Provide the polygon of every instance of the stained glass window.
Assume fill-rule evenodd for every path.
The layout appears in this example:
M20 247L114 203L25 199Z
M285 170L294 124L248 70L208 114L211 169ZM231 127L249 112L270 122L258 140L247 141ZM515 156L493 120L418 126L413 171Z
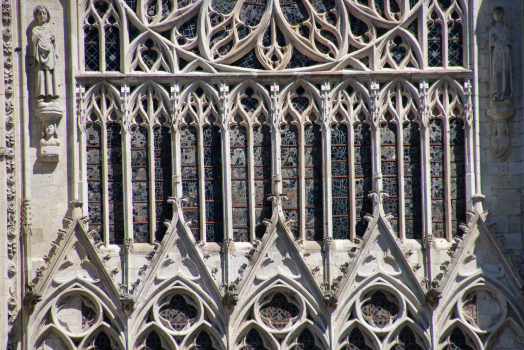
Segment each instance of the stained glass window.
M264 343L262 338L259 332L255 329L251 329L247 335L246 336L244 342L245 346L240 350L265 350Z
M418 344L417 343L415 332L408 327L406 325L400 332L398 336L398 342L393 349L396 350L423 350L423 348Z
M291 325L297 319L299 312L298 305L291 301L282 293L276 293L272 298L261 306L260 313L263 321L269 326L278 330L281 330Z
M104 199L103 195L104 191L103 189L104 185L102 171L102 140L103 142L101 126L91 122L86 129L87 176L88 190L88 210L90 222L89 224L90 230L95 230L98 234L97 239L103 239L103 224L104 220L103 213L103 203Z
M331 164L332 186L332 213L333 237L336 239L350 239L350 189L349 185L350 181L349 156L350 148L348 130L347 126L343 124L337 124L332 127L331 136Z
M451 333L449 337L449 342L447 346L446 346L444 350L475 350L473 349L475 348L468 344L467 338L466 337L464 333L461 329L457 327Z
M160 337L156 331L151 331L148 335L146 339L146 344L145 350L163 350L161 338Z
M466 221L466 194L465 165L465 139L464 123L462 119L454 118L449 121L450 166L450 189L451 211L451 231L453 235L459 234L459 223Z
M110 337L103 331L101 331L97 336L94 341L94 345L93 349L98 350L109 350L113 349L112 343Z
M354 328L348 336L346 345L341 349L344 350L373 350L371 347L366 344L366 340L362 331L358 328Z
M87 26L84 30L84 44L85 66L85 71L100 71L99 35L98 27L93 26L95 23L94 16L89 16L88 21L91 25Z
M428 63L429 67L437 67L442 66L442 29L440 24L434 21L430 21L428 24ZM432 18L437 16L433 13Z
M134 230L134 243L150 243L150 229L149 225L150 221L149 192L149 158L148 154L149 146L148 128L142 126L137 128L132 134L131 141L131 157L132 179L133 218Z
M232 195L233 227L233 239L237 242L250 242L249 230L250 226L249 217L249 193L248 168L248 148L247 150L248 140L247 131L246 127L238 125L233 125L230 130L231 175Z
M462 25L455 21L448 24L448 52L449 66L463 66L463 59L462 36Z
M117 26L115 26L116 20L112 15L109 19L110 25L105 28L105 51L106 67L106 71L120 71L120 47L119 30Z
M446 233L445 224L445 203L444 174L444 124L442 120L438 119L432 119L430 122L430 163L431 185L431 200L432 206L431 210L432 214L432 232L435 237L444 238Z
M284 213L287 220L292 220L290 227L295 237L299 237L300 220L299 215L299 205L300 201L299 196L299 179L298 134L298 130L297 126L288 123L281 126L281 160L283 193L287 196L289 200L283 202ZM291 120L290 117L286 120Z
M304 329L300 334L297 339L295 345L290 349L293 350L321 350L321 348L316 345L315 337L312 332L308 329Z
M213 345L213 341L209 333L204 330L200 332L195 341L195 346L191 349L200 350L216 350L216 349Z
M304 150L305 172L305 208L306 218L305 223L306 239L320 241L323 239L323 208L322 185L322 135L321 126L314 124L304 126Z
M206 242L223 242L223 210L222 187L222 170L221 147L221 140L220 127L213 125L204 127L203 132L204 164L205 190L205 204L206 226Z
M154 129L154 158L155 180L155 204L156 226L155 239L160 242L168 229L163 223L167 220L171 220L173 216L172 205L167 202L168 198L172 195L172 156L171 135L169 127L159 127Z
M253 129L254 174L255 182L255 233L257 238L261 238L265 232L265 227L262 223L263 220L271 218L271 203L266 199L271 192L271 129L267 126L258 126Z
M180 141L182 173L182 179L183 195L187 200L184 204L183 208L185 220L190 220L190 227L196 240L200 240L200 226L199 181L198 170L199 172L198 157L198 148L197 150L198 136L197 129L194 127L188 127L181 129Z
M372 203L368 196L369 193L372 189L372 165L371 132L370 126L367 123L359 122L354 125L354 134L355 186L356 228L356 234L362 237L364 234L367 227L367 222L364 218L365 214L372 213Z
M115 122L107 123L107 147L108 169L108 201L109 223L109 238L110 244L122 244L124 237L124 217L123 198L122 175L122 150L121 125Z
M181 331L187 328L196 321L196 318L198 314L197 309L194 305L194 301L189 297L177 294L170 298L164 305L160 307L159 314L164 324L165 324L171 329L177 331Z
M390 222L394 231L398 234L399 203L398 198L398 169L397 146L397 125L391 122L382 124L380 128L381 150L381 168L383 179L383 190L390 196L383 201L383 207L386 214L391 214L393 217Z
M421 182L420 133L420 126L416 123L412 121L403 125L403 151L404 173L404 195L405 203L404 207L405 225L405 238L418 239L422 238L422 186Z
M374 327L384 328L392 324L397 317L400 310L398 302L391 294L378 290L373 293L363 304L361 309L364 319Z

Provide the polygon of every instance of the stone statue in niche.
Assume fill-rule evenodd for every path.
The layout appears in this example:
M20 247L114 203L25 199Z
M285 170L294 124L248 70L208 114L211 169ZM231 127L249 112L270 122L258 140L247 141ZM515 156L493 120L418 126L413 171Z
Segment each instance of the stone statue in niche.
M59 158L59 148L60 142L57 135L57 124L63 115L58 101L59 95L59 82L58 57L54 34L49 24L51 18L49 10L45 5L39 5L34 8L33 14L35 25L32 31L33 51L35 59L36 79L36 106L35 115L43 124L43 130L41 142L40 159L43 162L58 162Z
M32 31L32 37L35 61L38 77L36 95L37 99L48 102L59 97L59 93L58 88L59 80L57 68L58 64L58 56L56 52L55 37L53 32L49 26L50 16L49 11L45 5L37 5L34 10L33 13L36 24Z
M511 37L509 29L505 24L505 11L502 7L498 6L493 9L493 20L491 28L489 32L489 54L490 80L490 108L487 112L487 116L491 118L494 122L490 145L492 154L495 160L499 161L503 161L508 157L511 143L509 128L507 122L514 114L514 108L511 101L513 93L513 85L511 61L510 39Z

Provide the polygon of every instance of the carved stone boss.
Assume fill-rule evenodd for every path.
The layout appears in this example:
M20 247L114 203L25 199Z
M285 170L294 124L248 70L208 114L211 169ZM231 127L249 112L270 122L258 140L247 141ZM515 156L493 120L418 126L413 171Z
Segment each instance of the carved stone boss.
M36 92L37 106L35 112L36 117L43 122L43 131L40 143L41 148L40 153L40 160L43 162L59 162L59 149L60 141L57 135L57 124L63 115L58 102L59 94L58 86L59 84L58 61L54 34L49 26L50 18L50 13L47 7L43 5L37 5L33 11L34 19L36 24L32 31L33 50L35 58L35 65L37 78L36 85Z
M511 100L513 93L513 88L510 45L511 45L509 28L505 24L505 12L502 7L498 6L494 8L492 26L489 33L489 47L490 79L490 108L487 112L487 116L493 119L494 123L490 143L491 152L495 160L499 161L503 161L509 156L510 138L510 134L507 122L515 113Z

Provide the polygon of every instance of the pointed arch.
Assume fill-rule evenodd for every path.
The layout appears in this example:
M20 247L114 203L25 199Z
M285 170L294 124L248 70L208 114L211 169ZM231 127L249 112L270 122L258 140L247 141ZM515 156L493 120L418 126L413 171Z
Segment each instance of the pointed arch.
M472 347L468 348L461 348L461 350L478 349L483 349L483 345L476 333L472 331L470 327L462 322L461 320L455 318L448 326L447 324L447 329L442 332L440 338L439 336L440 347L443 348L450 344L452 342L452 338L464 338L464 344Z
M516 346L520 348L524 347L524 331L520 325L511 318L509 318L499 326L497 330L492 333L488 338L486 342L487 346L486 345L485 349L490 350L495 349L496 346L501 342L508 345L512 342L514 346Z
M169 94L163 86L153 81L148 81L134 89L129 100L131 114L130 112L128 123L137 125L135 118L140 115L147 123L151 127L161 125L171 120L172 103Z
M278 349L280 346L279 342L268 332L263 328L255 321L251 320L246 322L240 328L236 330L237 335L235 344L237 348L242 346L248 345L246 338L250 336L253 331L257 332L259 337L262 341L262 345L258 340L257 345L259 344L268 349ZM250 345L254 345L256 344L248 344ZM239 349L244 349L243 347Z
M397 325L389 334L384 341L384 344L387 344L387 349L388 349L400 343L409 344L412 346L410 349L422 350L431 348L429 339L427 335L422 328L409 319L406 319L405 321Z
M156 323L153 322L146 324L144 328L140 330L140 334L130 341L135 344L133 349L140 349L143 344L147 345L147 339L152 332L156 332L159 336L161 341L162 347L165 350L170 349L174 350L178 350L178 346L175 340L160 327Z
M90 346L97 345L97 342L103 342L105 348L118 349L122 350L125 349L125 340L109 325L105 323L101 323L91 334L83 339L77 349L85 349Z
M215 328L207 322L204 322L200 327L196 329L189 335L185 337L180 346L181 349L196 350L196 346L200 341L203 345L210 346L214 350L224 350L227 348L225 342L225 336L223 335Z
M89 88L84 97L86 107L82 114L83 118L78 119L81 130L85 130L86 124L98 120L99 123L104 124L111 118L113 114L116 114L117 119L121 118L122 112L120 92L116 86L106 81L102 81Z
M351 344L355 346L360 345L364 345L364 348L358 347L359 350L381 349L381 342L375 333L369 330L367 325L362 323L358 320L351 321L341 330L338 333L338 337L336 332L335 336L338 340L337 349L347 349L342 346L352 342L351 341L353 336L356 338L360 338L364 341L359 344ZM354 334L358 332L361 334Z

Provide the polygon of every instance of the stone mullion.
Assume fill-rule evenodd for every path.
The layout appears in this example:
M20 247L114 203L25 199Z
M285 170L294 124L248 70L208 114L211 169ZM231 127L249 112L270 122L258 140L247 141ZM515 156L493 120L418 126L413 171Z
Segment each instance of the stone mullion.
M131 146L131 137L129 108L130 108L129 102L130 89L128 83L124 83L121 87L121 91L123 104L122 111L123 109L121 124L122 141L121 145L122 149L122 167L123 201L124 223L124 245L123 250L124 254L123 263L123 291L120 292L130 293L132 288L131 283L133 265L130 256L132 252L134 239L133 230L133 205L132 201L133 197L132 189Z
M78 147L75 152L78 152L78 160L77 171L75 178L80 183L75 183L74 186L78 192L78 187L80 184L80 198L82 205L82 211L83 215L88 215L88 193L87 170L87 156L86 133L86 124L88 116L86 115L84 102L85 85L81 83L78 83L76 88L77 98L76 123L78 139Z
M427 41L428 35L427 23L428 13L428 8L429 2L424 2L422 6L422 16L419 18L422 19L418 22L421 39L421 52L425 54L422 55L422 64L420 68L423 70L427 69L428 65L428 39Z
M398 181L398 194L397 192L398 200L398 229L399 239L403 240L406 238L405 227L405 200L404 177L404 164L403 151L404 147L403 136L403 125L400 120L397 126L398 130L397 135L397 163L398 175L397 173Z
M421 163L422 202L423 218L423 237L428 234L432 234L431 187L431 169L429 120L428 89L428 84L426 79L420 81L419 87L420 101L421 99L420 117L421 121L420 126L420 141Z
M272 155L272 193L277 194L281 194L282 192L281 153L281 135L280 130L281 110L279 107L279 85L274 81L271 86L271 109L270 113L271 121Z
M198 137L197 143L198 161L198 172L199 192L200 214L200 240L202 244L205 244L207 240L206 233L206 223L205 192L205 177L204 158L203 135L203 129L202 125L198 125L197 129Z
M172 158L171 162L172 170L172 194L177 200L183 196L181 156L180 139L180 135L178 125L179 112L178 108L180 95L179 96L180 86L178 82L176 82L171 84L170 93L170 97L172 105L171 115L172 119L171 130L171 150Z
M350 109L351 116L350 117L350 122L347 126L348 134L348 151L349 173L349 189L350 211L350 239L353 243L356 236L356 206L355 169L355 165L354 126L354 121L359 117L352 114L354 110Z
M379 102L379 85L377 81L373 79L371 82L372 113L371 133L372 141L371 139L372 155L372 174L373 172L372 189L375 191L382 192L383 188L381 168L381 145L379 127L379 123L378 121L380 117L379 113L380 109Z
M249 226L250 242L254 244L255 237L256 239L255 232L256 213L255 208L255 185L254 150L253 144L254 140L253 133L253 127L249 125L246 126L247 130L247 155L248 187L248 191L247 195L248 199L249 215Z
M223 211L224 233L224 240L228 239L233 240L233 225L232 202L231 166L231 160L230 133L227 97L229 90L227 83L222 82L220 85L220 102L221 131L222 135L221 140L222 172L223 184L222 189Z
M331 161L331 100L330 95L331 85L329 81L327 81L321 86L322 100L322 114L321 118L322 122L322 150L323 158L322 162L323 184L323 199L324 197L323 210L324 237L333 237L332 222L332 184Z
M474 204L472 198L476 194L475 173L475 158L474 135L473 115L472 106L472 85L468 79L464 84L464 88L466 99L464 106L465 112L465 143L466 189L467 210L473 210Z
M305 205L306 201L305 194L305 159L304 154L305 150L304 143L304 128L305 126L302 122L297 123L298 131L298 158L299 162L298 171L298 184L299 196L298 200L299 222L299 236L304 242L306 239L305 228L306 216L305 218L306 212Z
M150 120L148 131L149 135L148 139L148 143L149 179L149 200L150 204L149 213L150 217L149 221L150 233L149 241L151 244L155 242L156 220L156 194L155 187L156 183L155 174L155 162L154 157L155 153L154 146L154 131L153 124L154 116L155 115L151 114L148 119Z
M108 150L107 143L107 124L108 123L104 122L101 129L102 133L101 134L101 145L102 161L101 159L102 167L102 176L101 180L102 182L103 200L102 204L103 208L102 219L102 223L104 235L103 236L104 243L107 247L109 244L109 214L108 191L108 159L107 154Z
M451 186L450 165L450 156L449 133L449 120L447 114L444 117L444 133L443 137L444 149L444 176L445 210L445 231L446 229L445 238L450 242L452 238L452 229L451 206L451 191L450 184Z
M106 53L105 49L106 49L105 45L106 41L105 36L105 30L106 28L103 23L99 23L99 41L100 39L99 46L99 58L100 56L99 63L100 71L102 72L106 72Z

